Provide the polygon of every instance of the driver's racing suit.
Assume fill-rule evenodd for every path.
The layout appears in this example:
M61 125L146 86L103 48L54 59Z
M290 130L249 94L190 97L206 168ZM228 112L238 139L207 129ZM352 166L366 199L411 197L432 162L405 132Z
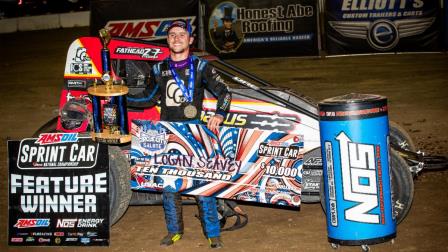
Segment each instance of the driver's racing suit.
M184 107L186 100L173 77L169 68L170 60L167 59L153 66L152 83L140 96L128 97L128 105L141 107L141 104L153 105L155 102L160 100L161 116L161 121L169 121L195 123L199 123L202 109L202 105L204 94L204 89L209 90L217 99L217 104L216 113L221 115L225 118L230 106L231 94L224 82L212 66L210 66L206 60L200 59L194 56L190 56L194 63L195 73L195 79L193 101L190 103L195 106L198 112L194 118L186 118L184 114ZM174 192L176 188L164 188L163 197L163 204L168 232L172 234L183 234L182 206L180 193ZM216 199L212 197L197 196L196 198L204 234L208 238L219 237L220 233L220 225L218 217ZM188 83L189 63L186 66L174 69L185 85Z

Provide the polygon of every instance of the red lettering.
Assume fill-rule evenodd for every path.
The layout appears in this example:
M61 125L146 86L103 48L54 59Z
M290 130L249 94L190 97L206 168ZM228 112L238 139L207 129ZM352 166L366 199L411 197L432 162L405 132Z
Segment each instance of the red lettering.
M48 142L48 136L46 133L45 135L41 135L39 139L38 138L38 143L42 144L46 144L44 143Z
M54 134L56 135L51 135L52 137L52 142L60 142L62 137L62 135L60 134Z
M109 24L106 28L111 31L110 32L111 36L120 36L120 35L124 28L125 27L125 23L111 23L113 24Z
M139 35L139 38L149 38L154 36L155 30L154 28L157 28L159 26L160 22L158 21L152 21L150 22L146 22L144 26L145 27ZM146 31L146 32L144 31L145 29Z
M19 228L35 226L37 221L38 220L32 219L19 219L15 225L13 226Z
M137 37L143 26L145 22L140 22L133 26L133 23L128 23L121 34L121 36L126 37Z

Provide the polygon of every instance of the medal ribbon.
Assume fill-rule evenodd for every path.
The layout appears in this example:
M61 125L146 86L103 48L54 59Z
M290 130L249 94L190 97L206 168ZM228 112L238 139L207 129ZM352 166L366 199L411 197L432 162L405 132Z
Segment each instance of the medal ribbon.
M169 63L169 67L172 75L176 83L179 87L187 101L187 102L191 103L193 99L194 83L195 80L194 67L193 61L190 56L189 61L189 75L188 86L186 87L183 83L179 76L176 72L171 62Z

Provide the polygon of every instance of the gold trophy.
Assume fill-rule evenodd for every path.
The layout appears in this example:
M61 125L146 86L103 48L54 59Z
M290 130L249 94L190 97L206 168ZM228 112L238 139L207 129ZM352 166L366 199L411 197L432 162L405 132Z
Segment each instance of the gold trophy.
M119 83L114 83L111 76L111 71L110 52L108 48L108 45L111 39L111 36L108 30L103 28L99 32L103 45L101 52L102 64L102 75L100 84L96 80L93 86L89 87L87 91L92 96L93 116L93 124L92 139L95 141L113 144L119 144L126 143L131 141L131 135L129 134L128 125L126 103L126 95L128 92L128 88L123 82Z

